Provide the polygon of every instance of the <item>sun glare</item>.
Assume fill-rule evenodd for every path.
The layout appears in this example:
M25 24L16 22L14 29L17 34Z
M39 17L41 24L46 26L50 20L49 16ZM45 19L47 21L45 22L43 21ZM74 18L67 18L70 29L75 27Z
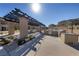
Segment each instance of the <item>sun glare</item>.
M33 12L37 12L36 13L40 12L40 4L38 3L34 3L33 2L32 7Z

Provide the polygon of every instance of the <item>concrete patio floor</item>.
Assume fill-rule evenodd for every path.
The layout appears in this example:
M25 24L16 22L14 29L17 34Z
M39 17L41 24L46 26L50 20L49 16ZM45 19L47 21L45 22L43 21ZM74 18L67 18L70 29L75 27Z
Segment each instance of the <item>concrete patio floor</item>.
M40 42L41 44L38 43L35 47L36 47L36 51L32 50L25 56L79 56L79 51L63 43L60 39L60 38L49 36L44 36L42 39L44 40L40 40Z

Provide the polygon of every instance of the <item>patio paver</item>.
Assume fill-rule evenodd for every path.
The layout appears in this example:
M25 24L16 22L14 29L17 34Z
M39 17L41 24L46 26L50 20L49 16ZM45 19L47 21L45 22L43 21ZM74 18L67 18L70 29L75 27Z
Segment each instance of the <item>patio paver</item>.
M48 36L44 36L43 40L41 40L41 44L37 44L36 46L37 50L35 53L32 49L27 55L28 56L36 56L34 55L39 56L79 56L79 51L65 44L61 41L60 40L59 38L55 37ZM38 48L39 48L39 49L38 50Z

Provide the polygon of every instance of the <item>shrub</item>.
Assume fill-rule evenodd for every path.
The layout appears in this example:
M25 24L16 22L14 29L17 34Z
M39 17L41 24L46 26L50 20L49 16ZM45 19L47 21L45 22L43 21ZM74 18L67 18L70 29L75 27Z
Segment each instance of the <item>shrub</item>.
M9 43L11 41L4 39L6 38L0 38L0 45L5 45Z
M31 40L35 37L32 35L31 35L27 38L30 40Z
M17 45L21 45L25 43L26 41L22 39L19 39L17 43L19 44Z
M26 36L25 39L28 39L28 36Z
M10 39L15 39L15 37L13 36L10 36L6 38Z
M23 40L22 38L17 41L18 45L21 45L29 41L30 40L31 40L35 37L32 35L27 36L25 38L25 39L23 37ZM26 38L27 39L29 40L25 40Z

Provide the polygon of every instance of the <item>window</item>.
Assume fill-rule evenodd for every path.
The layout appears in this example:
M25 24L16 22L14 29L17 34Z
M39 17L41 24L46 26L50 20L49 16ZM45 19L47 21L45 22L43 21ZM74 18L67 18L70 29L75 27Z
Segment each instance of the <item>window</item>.
M6 27L2 27L1 31L2 29L2 31L6 31Z

